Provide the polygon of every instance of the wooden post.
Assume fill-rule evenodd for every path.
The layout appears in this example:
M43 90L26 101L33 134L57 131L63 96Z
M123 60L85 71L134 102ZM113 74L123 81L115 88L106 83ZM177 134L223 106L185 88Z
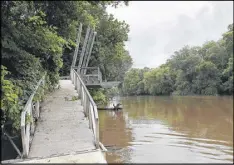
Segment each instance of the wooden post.
M88 67L88 65L90 58L93 46L94 42L97 32L94 32L92 38L91 44L89 50L87 59L85 64L84 67ZM84 74L86 74L86 71L88 70L85 70Z
M87 43L90 31L90 27L88 27L87 30L85 38L83 45L82 50L80 57L79 63L78 66L78 72L80 72L80 69L82 65L84 55Z
M81 36L82 28L82 23L80 23L79 30L77 35L77 39L76 44L77 45L75 50L72 63L72 67L75 66L77 58L79 47L80 40Z

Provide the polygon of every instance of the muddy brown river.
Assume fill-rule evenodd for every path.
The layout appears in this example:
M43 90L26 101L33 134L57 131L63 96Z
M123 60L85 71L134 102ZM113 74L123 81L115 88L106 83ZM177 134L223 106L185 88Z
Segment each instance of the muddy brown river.
M106 156L108 163L233 163L233 97L169 97L141 96L134 96L132 97L122 97L116 98L116 102L121 102L124 110L116 111L99 111L100 125L100 141L107 147L108 151Z

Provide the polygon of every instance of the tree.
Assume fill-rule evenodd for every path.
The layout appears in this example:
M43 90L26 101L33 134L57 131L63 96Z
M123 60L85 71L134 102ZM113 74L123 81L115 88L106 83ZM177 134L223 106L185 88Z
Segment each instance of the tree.
M165 66L163 66L158 68L151 70L153 71L147 72L146 71L144 78L145 86L145 90L151 94L156 95L170 95L173 90L173 78L171 74L170 73L170 68Z
M128 94L145 94L145 93L153 95L219 95L232 95L233 93L233 24L228 25L228 31L222 35L222 38L216 42L214 41L209 41L203 44L201 47L197 46L192 47L186 46L179 50L174 52L170 59L168 59L166 63L157 68L147 70L144 74L144 77L142 81L142 75L141 73L138 77L136 71L140 73L144 70L138 70L136 69L125 76L124 81L125 85L123 89L123 93ZM142 89L144 85L144 91Z
M140 94L138 88L139 88L138 86L141 80L139 76L139 71L141 70L137 69L133 69L129 70L126 74L126 76L125 76L123 85L124 91L127 95L135 95Z
M124 74L131 66L132 60L128 53L123 46L128 37L128 25L124 22L118 21L106 12L106 7L110 5L118 6L122 2L116 1L107 2L73 1L1 1L1 13L2 17L1 24L1 35L2 57L3 71L9 72L2 77L5 83L4 86L4 92L2 96L4 101L4 107L2 108L9 119L13 120L17 123L21 113L22 107L15 112L8 109L9 106L24 105L28 99L37 83L46 72L46 88L54 87L58 82L60 74L64 75L69 74L71 64L75 45L77 30L79 23L83 23L83 29L85 29L89 26L96 29L98 35L90 63L91 65L102 66L103 76L107 79L123 79ZM9 90L6 95L8 88L16 89L22 91L21 93L15 93ZM117 61L114 69L108 66ZM12 98L20 100L12 104ZM83 37L86 31L83 30ZM7 96L12 94L12 97ZM128 4L126 0L124 3ZM84 37L80 39L83 41ZM107 59L114 59L110 61ZM18 125L13 123L14 126Z
M207 95L217 95L218 91L218 86L219 86L221 81L220 80L219 70L217 68L212 62L208 61L202 61L196 68L197 75L195 80L193 80L194 85L196 89L196 94Z
M226 81L222 84L223 91L228 94L233 95L233 57L229 58L229 60L227 68L223 71L222 75L223 73L223 76L228 80Z

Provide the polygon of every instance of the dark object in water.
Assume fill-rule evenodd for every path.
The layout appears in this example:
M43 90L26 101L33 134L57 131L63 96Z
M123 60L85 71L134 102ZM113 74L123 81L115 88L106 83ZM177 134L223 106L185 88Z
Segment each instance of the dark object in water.
M114 152L122 149L122 147L118 147L115 145L109 145L104 147L107 148L108 152Z
M96 108L99 110L122 110L123 108L122 107L116 108L118 109L111 107L102 107L100 108Z
M122 110L123 108L119 106L122 104L119 103L115 106L113 103L113 107L109 107L97 108L99 110Z

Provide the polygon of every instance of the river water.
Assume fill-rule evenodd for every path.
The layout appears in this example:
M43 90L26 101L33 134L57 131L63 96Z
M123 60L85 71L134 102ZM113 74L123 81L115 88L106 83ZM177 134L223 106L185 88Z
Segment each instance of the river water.
M233 163L233 97L197 97L173 97L135 96L133 97L123 97L117 98L117 102L121 102L124 110L116 111L99 111L100 125L100 141L108 148L107 157L108 163L214 163Z

